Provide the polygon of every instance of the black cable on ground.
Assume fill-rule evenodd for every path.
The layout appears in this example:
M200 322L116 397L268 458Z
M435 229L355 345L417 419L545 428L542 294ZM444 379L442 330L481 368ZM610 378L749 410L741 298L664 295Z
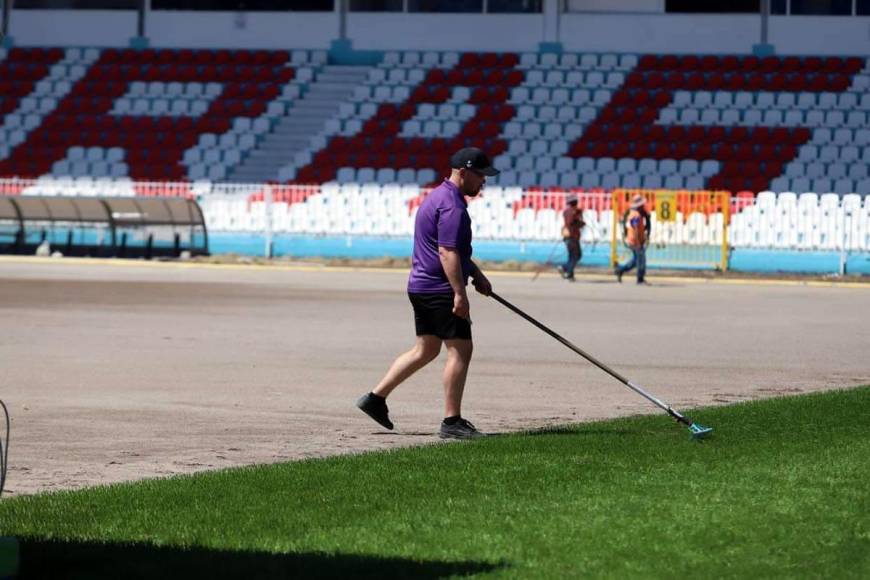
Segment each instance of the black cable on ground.
M5 416L6 428L5 445L3 437L0 437L0 496L2 496L5 484L8 462L8 456L10 433L10 427L11 425L8 410L5 404L1 399L0 402L0 407L1 405Z

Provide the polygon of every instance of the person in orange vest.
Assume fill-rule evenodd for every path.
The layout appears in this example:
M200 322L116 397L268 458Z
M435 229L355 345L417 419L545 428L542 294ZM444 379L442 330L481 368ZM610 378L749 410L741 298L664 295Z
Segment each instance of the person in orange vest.
M651 223L649 214L645 208L645 201L642 195L635 195L632 199L630 207L623 215L622 222L624 243L632 252L632 258L624 265L617 264L615 270L617 281L621 283L623 274L637 266L637 284L645 284L646 260L645 252L650 236Z
M561 234L567 250L567 260L565 264L557 267L562 277L571 282L575 282L574 271L577 263L582 258L582 250L580 246L581 229L584 227L585 223L583 219L583 210L578 207L578 197L574 194L569 194L566 199L567 206L563 213L563 226L561 229Z

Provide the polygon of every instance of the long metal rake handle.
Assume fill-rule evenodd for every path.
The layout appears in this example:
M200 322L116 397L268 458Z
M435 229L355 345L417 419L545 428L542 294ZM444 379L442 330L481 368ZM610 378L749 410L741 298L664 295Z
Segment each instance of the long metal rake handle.
M493 292L489 295L503 305L587 360L628 387L665 411L672 417L679 422L689 426L693 424L691 420L679 413L671 407L639 386L633 383L591 355L581 349L554 331L550 329L503 298Z

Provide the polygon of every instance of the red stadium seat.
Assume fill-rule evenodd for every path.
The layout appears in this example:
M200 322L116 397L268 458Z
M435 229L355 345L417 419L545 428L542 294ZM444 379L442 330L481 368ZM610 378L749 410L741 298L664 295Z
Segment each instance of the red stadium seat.
M700 58L699 64L697 68L702 71L706 72L710 72L718 69L723 66L723 62L717 56L711 55L706 55ZM736 65L736 58L735 61L735 67Z
M463 53L460 59L457 68L464 69L471 69L479 67L481 64L481 60L478 54L473 52Z
M516 67L519 63L519 56L515 53L505 53L501 55L499 61L499 65L503 68L511 68Z
M466 71L465 75L461 84L468 86L478 86L484 84L484 80L483 71L479 69L472 70Z
M679 58L674 55L663 55L660 59L659 67L663 70L673 71L679 67Z
M821 58L817 57L808 57L804 59L802 69L806 72L816 72L821 70L823 66L823 62Z
M791 56L782 59L779 67L778 68L779 72L783 73L787 73L798 72L801 68L801 59L797 57Z
M637 68L640 72L640 70L658 70L660 63L659 57L656 55L644 55L639 59Z
M522 72L518 70L510 70L505 76L503 83L505 87L514 87L520 85L524 80L524 76Z
M505 74L501 69L491 69L485 74L485 78L483 82L488 85L493 87L501 85L503 83Z
M500 65L500 55L493 53L483 53L480 57L480 67L486 69L493 68Z
M685 55L679 59L678 69L684 72L688 72L697 70L701 68L700 60L697 56L693 55Z
M429 84L445 84L448 82L447 77L447 73L442 69L436 68L432 68L427 74L424 83Z

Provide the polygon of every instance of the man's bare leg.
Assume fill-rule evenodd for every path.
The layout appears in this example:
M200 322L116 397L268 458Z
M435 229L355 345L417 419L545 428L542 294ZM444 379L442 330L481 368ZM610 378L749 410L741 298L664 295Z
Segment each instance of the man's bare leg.
M444 341L447 347L447 360L443 376L443 380L445 395L445 417L453 417L461 415L461 405L467 374L473 351L473 342L469 339L450 339Z
M433 335L418 336L414 347L397 357L379 384L371 391L377 395L385 398L405 380L437 357L441 348L441 339Z

